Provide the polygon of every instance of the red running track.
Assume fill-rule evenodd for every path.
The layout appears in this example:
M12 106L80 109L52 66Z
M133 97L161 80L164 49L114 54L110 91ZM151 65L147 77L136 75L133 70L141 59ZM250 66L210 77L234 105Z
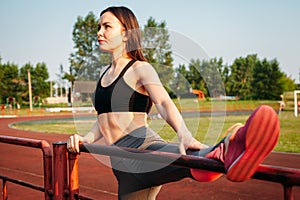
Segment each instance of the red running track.
M232 200L238 199L245 200L283 200L283 188L280 184L252 179L241 183L236 183L228 181L225 177L223 177L214 182L206 183L200 183L190 179L185 179L177 182L164 185L156 200L179 200L183 199L194 200L198 199L213 200L213 199ZM0 174L18 179L24 180L39 185L43 185L42 154L40 150L7 144L0 143ZM96 199L103 200L117 200L117 183L112 173L111 169L100 162L91 155L83 152L79 157L79 174L80 194L86 196ZM10 128L8 125L14 122L31 120L72 117L72 115L58 115L54 116L39 116L11 118L0 118L0 134L5 135L43 140L45 140L50 144L59 141L66 141L69 135L52 134L29 131L18 130ZM8 183L7 191L10 200L39 200L45 198L42 192L32 190L28 188L11 183ZM276 166L296 168L300 169L300 154L292 154L272 152L263 164L277 165ZM300 187L294 187L293 189L295 200L300 199ZM2 181L0 187L2 193Z

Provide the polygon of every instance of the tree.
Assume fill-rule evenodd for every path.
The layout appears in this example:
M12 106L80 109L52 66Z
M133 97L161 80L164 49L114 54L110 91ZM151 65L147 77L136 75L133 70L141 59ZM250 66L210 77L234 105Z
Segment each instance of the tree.
M255 55L249 55L245 58L241 57L235 59L231 67L231 73L229 78L230 80L227 84L228 90L230 95L234 96L238 96L242 99L246 99L250 98L252 91L251 83L252 81L253 69L258 61L257 56L257 55L253 54Z
M207 97L208 95L208 90L205 82L203 78L203 74L201 74L201 68L203 67L201 62L198 58L197 60L191 59L191 60L189 64L189 73L187 73L187 77L186 77L192 88L192 89L196 89L201 90Z
M170 81L174 78L173 60L172 55L171 46L169 42L169 35L168 31L166 27L166 22L157 23L153 17L150 17L147 22L142 32L143 34L142 40L143 46L143 52L145 56L149 63L151 63L157 72L163 84L169 92L170 85Z
M46 81L49 77L48 69L47 68L45 63L37 63L35 68L32 64L28 63L26 64L20 68L20 78L24 83L26 83L21 86L22 96L23 100L27 101L29 100L28 93L28 70L30 70L32 89L32 96L38 96L42 98L48 97L50 93L50 82Z
M279 82L279 84L283 86L283 92L294 91L292 90L297 90L297 84L295 83L295 79L294 81L291 77L288 77L284 72L283 75L280 79Z
M217 58L213 58L208 61L203 61L203 63L201 69L203 69L202 75L203 73L204 77L204 81L205 81L211 97L217 97L221 95L226 95L226 92L224 87L224 83L222 78L224 74L223 71L223 62L222 58L219 58L217 61Z
M179 99L184 95L188 93L189 93L190 88L190 84L188 82L186 78L188 73L187 69L186 69L185 65L179 65L179 67L175 69L175 77L173 81L172 81L170 86L171 86L172 91L176 96Z
M20 68L16 65L9 62L5 64L0 63L0 99L1 103L6 103L6 99L11 96L15 98L15 100L21 104L25 101L25 102L29 100L28 89L28 74L27 70L29 69L31 73L32 85L33 91L33 96L38 96L42 98L49 96L49 88L50 84L48 80L49 76L48 70L45 63L37 63L35 68L29 63L25 64L24 66Z
M48 70L45 63L37 63L35 67L33 73L32 82L33 86L32 84L34 90L33 95L39 96L42 98L48 97L50 94L50 83L49 81L45 81L49 79L49 75Z
M223 65L222 68L221 76L224 84L225 90L226 95L228 95L230 90L229 86L230 80L230 69L228 65Z
M266 58L256 64L254 68L252 85L253 91L253 98L256 99L265 100L263 99L273 100L280 99L280 95L283 93L284 89L282 82L281 82L284 75L280 70L279 65L279 64L276 59L272 60L273 61L268 62Z
M17 98L18 95L20 91L20 86L18 83L19 77L18 70L18 66L9 62L5 64L0 63L0 92L1 102L4 103L6 102L6 98L10 96Z
M215 97L217 97L221 95L225 95L225 90L223 81L222 77L224 73L223 70L223 62L222 58L216 59L218 58L213 58L207 61L205 60L200 61L198 58L197 60L191 59L189 66L189 71L186 76L187 80L190 82L192 89L198 89L202 91L206 96Z

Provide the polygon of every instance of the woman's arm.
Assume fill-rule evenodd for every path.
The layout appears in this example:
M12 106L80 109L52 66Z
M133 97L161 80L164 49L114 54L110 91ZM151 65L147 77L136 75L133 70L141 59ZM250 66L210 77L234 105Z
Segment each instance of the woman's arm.
M155 105L158 111L163 118L176 132L178 136L181 145L183 145L185 149L189 148L196 149L206 148L207 146L202 144L196 140L194 138L188 129L180 113L175 105L169 96L169 95L163 86L156 72L153 67L149 64L143 63L144 67L136 67L136 71L138 74L141 82L144 87Z
M85 136L81 136L77 134L75 134L69 137L69 138L67 141L67 147L69 151L75 153L79 153L79 144L80 142L87 143L92 143L102 138L103 137L101 133L98 125L98 121L96 121L91 129Z

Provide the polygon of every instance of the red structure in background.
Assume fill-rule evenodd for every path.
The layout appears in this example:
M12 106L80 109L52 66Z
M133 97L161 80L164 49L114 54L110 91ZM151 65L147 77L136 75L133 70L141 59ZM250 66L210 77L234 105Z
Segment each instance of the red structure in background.
M193 94L197 95L197 98L200 99L205 99L205 95L204 94L201 90L193 89L191 90Z

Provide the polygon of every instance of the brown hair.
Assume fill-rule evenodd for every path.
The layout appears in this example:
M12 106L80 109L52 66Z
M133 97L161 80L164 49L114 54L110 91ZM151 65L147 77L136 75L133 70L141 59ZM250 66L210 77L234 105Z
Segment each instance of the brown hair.
M127 55L132 59L142 61L146 61L146 59L143 54L142 52L141 39L141 33L137 19L133 12L129 9L127 7L121 6L119 7L113 6L107 8L101 12L100 16L107 12L111 12L121 23L124 27L127 34L127 38L128 38L126 47Z

